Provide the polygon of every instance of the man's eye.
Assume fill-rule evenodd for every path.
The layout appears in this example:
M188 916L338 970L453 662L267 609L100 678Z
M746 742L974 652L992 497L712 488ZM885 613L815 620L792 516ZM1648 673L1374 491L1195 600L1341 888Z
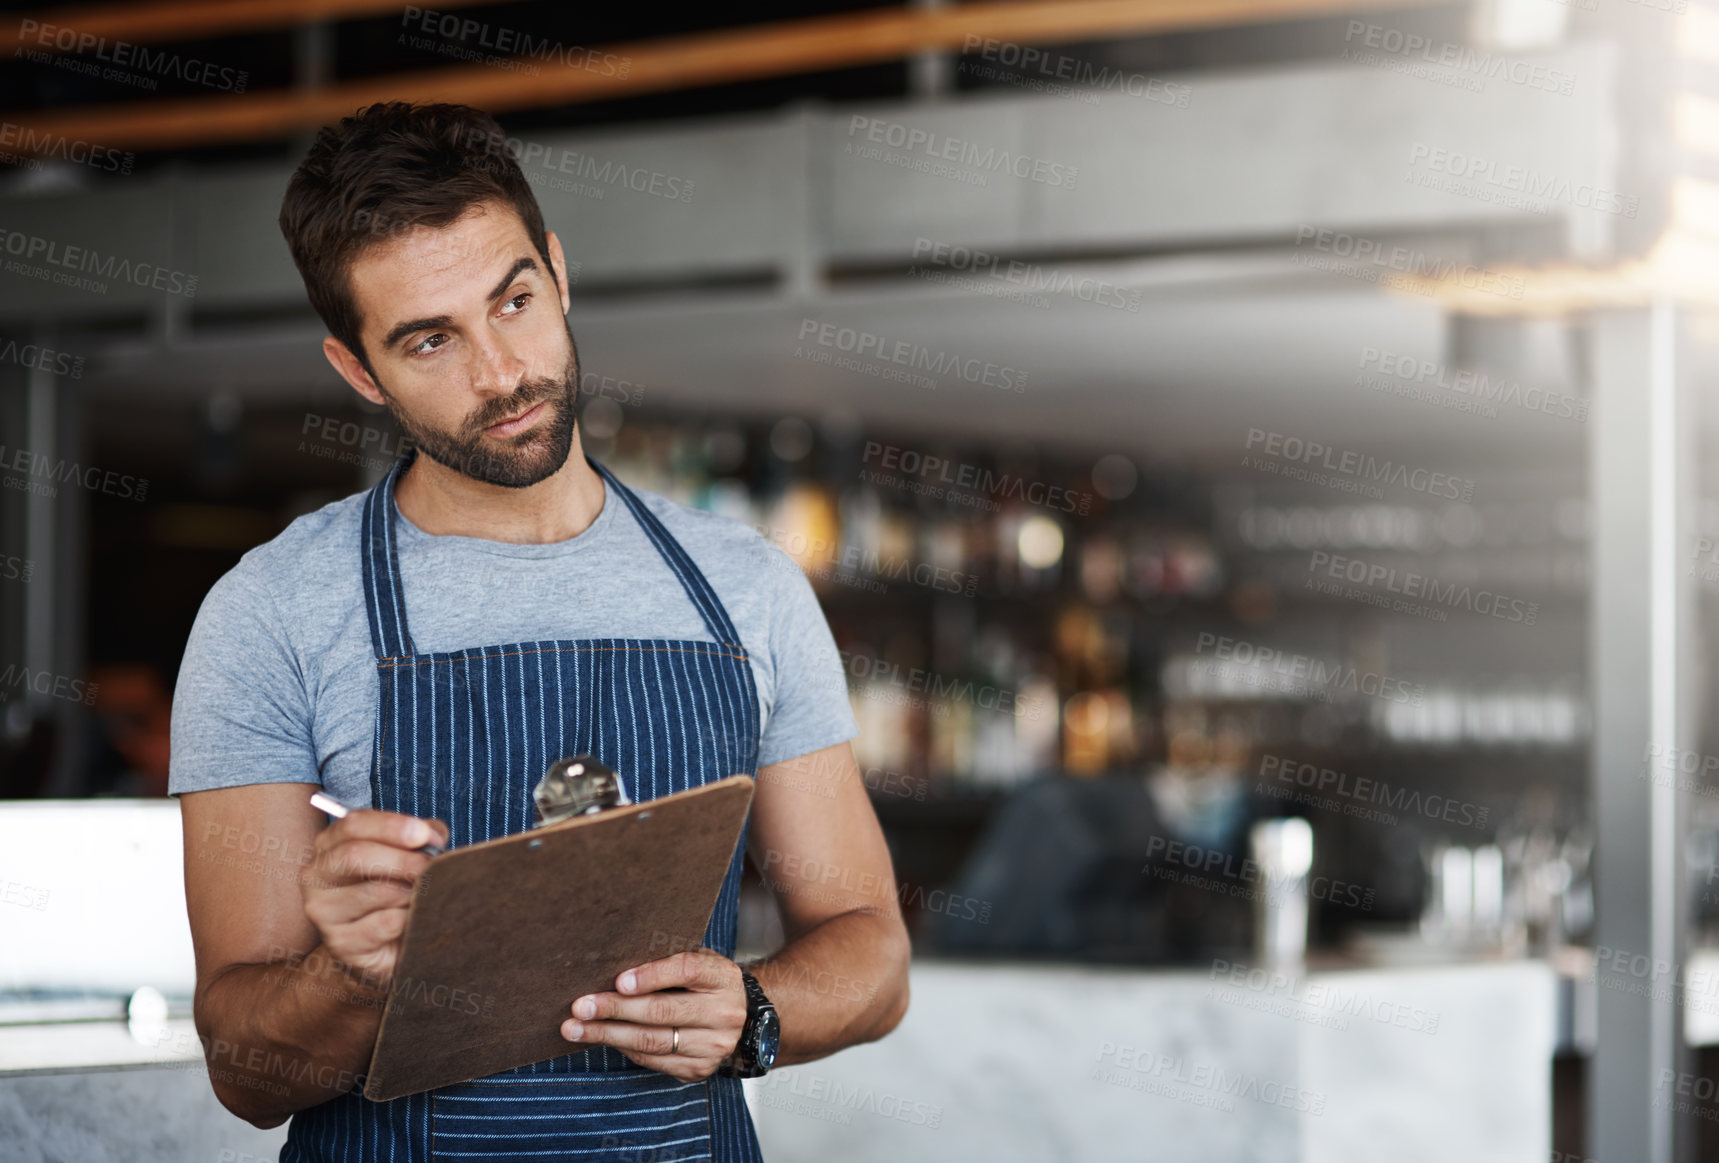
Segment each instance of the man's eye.
M444 333L433 333L412 348L409 353L413 355L430 354L444 345L449 337ZM522 292L508 300L506 306L511 307L517 306L517 310L504 313L518 313L533 296L531 292Z

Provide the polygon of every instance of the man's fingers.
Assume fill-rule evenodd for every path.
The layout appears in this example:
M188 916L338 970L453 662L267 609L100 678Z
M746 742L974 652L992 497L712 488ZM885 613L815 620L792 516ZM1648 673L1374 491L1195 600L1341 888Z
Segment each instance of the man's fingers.
M403 907L376 910L351 923L352 936L361 938L374 949L398 940L404 931L409 911Z
M354 839L344 841L328 849L314 867L311 874L333 885L346 885L368 880L387 879L410 883L420 876L429 863L430 857L418 852L375 841Z
M708 1077L733 1050L745 1021L746 1005L738 965L713 951L689 951L639 966L618 976L617 991L586 995L573 1002L572 1017L562 1023L561 1035L571 1042L610 1045L638 1064L690 1082Z
M305 903L306 915L319 925L326 926L350 924L372 913L384 910L403 910L411 903L413 892L410 886L395 880L369 880L345 886L341 891L320 893L308 898Z
M677 1057L685 1059L718 1061L732 1051L732 1045L723 1046L724 1038L718 1032L696 1027L681 1027L678 1051L671 1055L674 1045L674 1030L668 1027L642 1026L627 1022L592 1021L586 1022L569 1021L562 1024L562 1035L572 1041L607 1045L626 1052L661 1057Z
M728 984L730 977L738 984L738 968L734 962L713 952L687 951L625 971L617 979L617 992L629 995L645 994L669 988L716 989Z
M387 976L377 958L387 953L386 964L391 970L392 956L389 952L404 931L408 912L404 907L373 911L353 922L333 925L319 924L325 947L336 962Z
M373 841L399 849L411 850L433 843L446 847L448 837L447 825L439 820L425 819L399 813L370 809L356 809L344 818L334 821L318 835L319 844L333 845L349 840Z
M636 997L630 997L610 992L591 995L577 1000L572 1007L572 1018L579 1020L616 1020L645 1026L718 1028L744 1024L745 1008L743 1004L732 1008L717 1004L707 995L676 991L663 991Z

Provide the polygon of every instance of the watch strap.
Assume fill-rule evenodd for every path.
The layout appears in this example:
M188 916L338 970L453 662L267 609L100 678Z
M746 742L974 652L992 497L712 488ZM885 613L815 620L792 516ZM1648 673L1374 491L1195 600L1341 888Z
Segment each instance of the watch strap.
M765 1007L774 1008L755 977L743 966L741 970L743 987L747 1000L747 1016L734 1052L718 1067L718 1073L728 1076L753 1077L756 1064L750 1060L750 1038L756 1026L760 1010Z

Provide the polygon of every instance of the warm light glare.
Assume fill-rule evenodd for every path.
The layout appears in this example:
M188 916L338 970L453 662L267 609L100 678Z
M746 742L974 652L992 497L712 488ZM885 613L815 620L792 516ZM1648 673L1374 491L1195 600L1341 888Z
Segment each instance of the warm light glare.
M1048 569L1060 560L1064 544L1063 534L1057 523L1045 516L1034 515L1023 521L1017 539L1018 550L1021 561L1028 566L1037 569Z
M1687 58L1719 64L1719 11L1698 5L1691 5L1682 12L1676 37L1679 53Z
M1688 150L1705 154L1719 154L1719 101L1692 93L1685 92L1676 96L1672 104L1674 136L1677 143Z
M1706 236L1719 239L1719 184L1685 176L1675 179L1672 188L1673 217L1676 225Z

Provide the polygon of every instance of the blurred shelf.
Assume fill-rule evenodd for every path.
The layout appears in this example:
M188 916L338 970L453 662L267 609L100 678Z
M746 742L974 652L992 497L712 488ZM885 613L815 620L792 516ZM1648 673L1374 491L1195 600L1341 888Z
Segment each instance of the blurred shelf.
M1159 618L1183 618L1202 614L1228 616L1228 607L1223 596L1200 598L1193 597L1135 598L1099 602L1076 590L1062 589L1007 593L981 589L972 594L936 590L878 580L890 588L880 593L865 589L862 584L845 584L812 577L812 586L820 601L833 606L860 605L873 609L882 604L930 607L937 599L951 599L1002 606L1081 605L1101 614L1121 614Z

